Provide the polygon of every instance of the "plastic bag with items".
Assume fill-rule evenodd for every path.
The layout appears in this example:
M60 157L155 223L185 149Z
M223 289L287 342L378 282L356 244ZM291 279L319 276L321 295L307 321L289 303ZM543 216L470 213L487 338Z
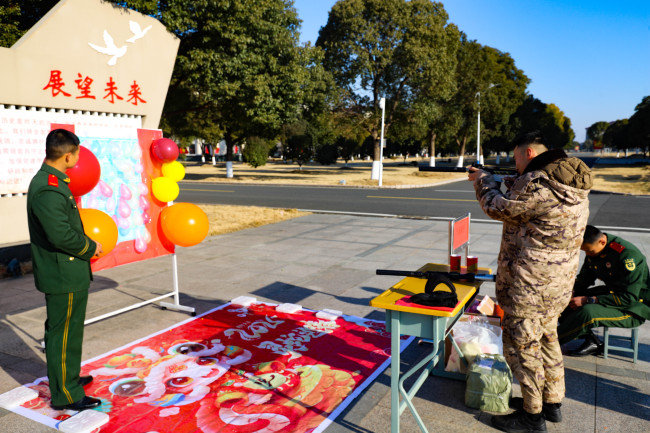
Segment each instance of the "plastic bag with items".
M500 327L490 323L488 317L465 315L453 328L452 334L454 340L464 355L466 360L470 363L478 354L503 354L502 331ZM467 373L467 365L461 360L453 345L445 370L449 372L456 372Z
M507 412L509 409L509 403L512 392L512 374L503 356L494 354L481 354L476 356L470 366L467 374L465 398L465 403L468 407L490 412Z

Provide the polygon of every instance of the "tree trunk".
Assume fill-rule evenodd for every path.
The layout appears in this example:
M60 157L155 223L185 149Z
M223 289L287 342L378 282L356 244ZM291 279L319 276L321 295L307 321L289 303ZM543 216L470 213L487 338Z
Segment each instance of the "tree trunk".
M432 128L429 132L429 147L430 157L429 166L431 167L435 167L435 144L437 135L433 129Z
M232 167L233 155L233 150L235 143L232 135L227 129L224 138L226 145L226 167L227 171L226 178L233 178L233 171Z
M457 144L461 145L460 150L459 157L457 165L457 167L463 167L464 165L464 155L466 147L467 139L467 135L463 135L462 143L457 139L456 138Z
M379 180L379 174L381 162L381 140L379 135L376 130L372 131L371 135L373 138L374 143L373 154L373 161L371 175L372 180Z

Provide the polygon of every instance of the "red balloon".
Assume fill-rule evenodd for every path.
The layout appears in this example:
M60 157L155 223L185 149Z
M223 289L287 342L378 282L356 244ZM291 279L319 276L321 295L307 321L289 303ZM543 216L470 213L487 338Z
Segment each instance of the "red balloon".
M66 170L66 173L70 179L69 187L72 193L76 198L84 195L91 191L98 184L101 174L101 167L95 155L90 150L83 146L80 146L79 159L75 166Z
M153 141L151 148L151 153L153 160L161 163L174 161L178 158L179 154L179 149L177 144L173 140L166 138L161 138Z

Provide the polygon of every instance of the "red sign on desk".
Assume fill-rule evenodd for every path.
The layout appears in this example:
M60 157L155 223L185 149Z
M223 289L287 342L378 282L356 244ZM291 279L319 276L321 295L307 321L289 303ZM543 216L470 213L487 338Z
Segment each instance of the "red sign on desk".
M453 241L452 250L455 250L462 246L469 241L469 216L457 221L453 225Z

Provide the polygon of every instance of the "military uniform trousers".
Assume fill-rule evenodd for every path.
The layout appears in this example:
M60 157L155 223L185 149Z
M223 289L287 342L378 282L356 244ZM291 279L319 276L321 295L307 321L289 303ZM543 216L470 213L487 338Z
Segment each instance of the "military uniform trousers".
M602 326L612 327L633 328L639 326L644 323L644 320L618 309L601 305L602 304L587 304L574 310L567 308L561 315L559 320L558 333L560 344L564 344L576 338L583 338L592 331L589 329Z
M85 395L83 387L78 384L80 370L85 317L88 295L88 290L61 294L46 294L47 319L45 325L45 341L48 376L52 405L59 406L67 405L82 399Z
M564 397L565 393L564 371L563 358L557 334L557 317L533 319L523 318L505 314L503 322L503 343L504 355L514 375L520 383L522 395L524 402L524 410L529 413L536 414L541 412L543 403L560 403Z

